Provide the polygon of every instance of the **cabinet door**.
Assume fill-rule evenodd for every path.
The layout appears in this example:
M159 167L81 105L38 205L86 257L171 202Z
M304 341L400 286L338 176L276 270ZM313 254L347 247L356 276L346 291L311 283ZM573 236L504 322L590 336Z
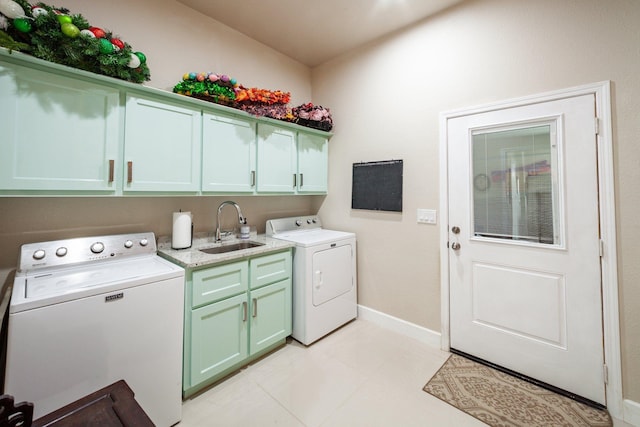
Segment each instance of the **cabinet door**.
M209 379L228 368L240 362L248 356L248 313L247 298L246 293L191 311L191 333L190 354L186 355L190 362L190 386L194 386Z
M255 122L219 115L205 113L203 117L202 177L202 191L219 192L251 193L255 190L256 180L256 126Z
M296 188L297 170L296 148L295 133L289 130L281 129L271 125L265 124L258 124L258 155L257 192L290 193L294 193Z
M328 172L328 142L326 138L320 136L303 133L298 133L298 143L297 147L298 161L298 193L326 193L328 186L327 182Z
M255 290L250 291L251 303L251 316L250 349L252 355L287 337L291 334L292 326L292 308L291 279L287 279Z
M114 192L117 187L115 182L119 141L119 91L83 81L10 64L0 64L0 128L2 132L0 147L0 190L24 190L106 192Z
M165 101L159 102L149 99L127 95L126 107L125 144L124 151L125 183L124 192L199 192L200 181L201 111L169 103Z

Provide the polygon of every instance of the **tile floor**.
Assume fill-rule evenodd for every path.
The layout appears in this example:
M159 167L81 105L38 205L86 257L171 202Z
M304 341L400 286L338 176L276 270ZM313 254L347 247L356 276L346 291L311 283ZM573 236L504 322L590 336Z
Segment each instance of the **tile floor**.
M368 321L356 320L310 346L306 347L292 340L284 347L252 364L206 391L183 403L182 420L178 427L232 426L253 427L271 426L314 427L436 426L485 426L481 422L422 391L422 387L447 359L449 354L412 339L384 329Z

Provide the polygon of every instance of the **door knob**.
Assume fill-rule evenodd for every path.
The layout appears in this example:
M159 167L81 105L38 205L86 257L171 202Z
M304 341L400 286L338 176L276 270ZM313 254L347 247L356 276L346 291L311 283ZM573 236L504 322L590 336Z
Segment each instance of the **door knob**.
M460 232L460 228L457 226L453 226L451 230L453 234L459 234Z
M461 247L460 243L456 242L454 242L451 244L451 248L454 250L459 250Z

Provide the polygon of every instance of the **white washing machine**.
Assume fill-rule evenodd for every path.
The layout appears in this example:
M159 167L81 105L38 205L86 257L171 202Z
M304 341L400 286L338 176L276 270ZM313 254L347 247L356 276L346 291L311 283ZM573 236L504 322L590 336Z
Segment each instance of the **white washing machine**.
M271 237L295 243L293 259L293 338L307 346L357 317L356 240L355 233L323 229L319 218L315 216L304 216L268 220L266 226L266 234Z
M156 425L166 427L178 423L181 417L184 269L157 256L154 233L133 234L70 239L23 245L10 303L8 327L5 393L13 395L16 401L34 402L34 419L42 416L123 378L135 394L135 398Z

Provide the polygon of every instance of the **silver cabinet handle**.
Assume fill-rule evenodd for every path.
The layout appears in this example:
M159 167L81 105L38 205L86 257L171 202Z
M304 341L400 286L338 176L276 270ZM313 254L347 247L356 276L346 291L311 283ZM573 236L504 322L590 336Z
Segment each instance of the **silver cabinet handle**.
M303 187L304 183L303 185L303 173L300 173L300 187Z
M297 185L297 175L295 172L293 175L293 187L295 188Z
M252 299L253 309L252 317L254 317L254 319L257 315L257 300L258 299L254 298Z
M242 303L243 307L243 321L244 323L247 319L247 303L246 301Z
M251 187L254 187L256 184L256 172L257 171L253 170L251 172Z

